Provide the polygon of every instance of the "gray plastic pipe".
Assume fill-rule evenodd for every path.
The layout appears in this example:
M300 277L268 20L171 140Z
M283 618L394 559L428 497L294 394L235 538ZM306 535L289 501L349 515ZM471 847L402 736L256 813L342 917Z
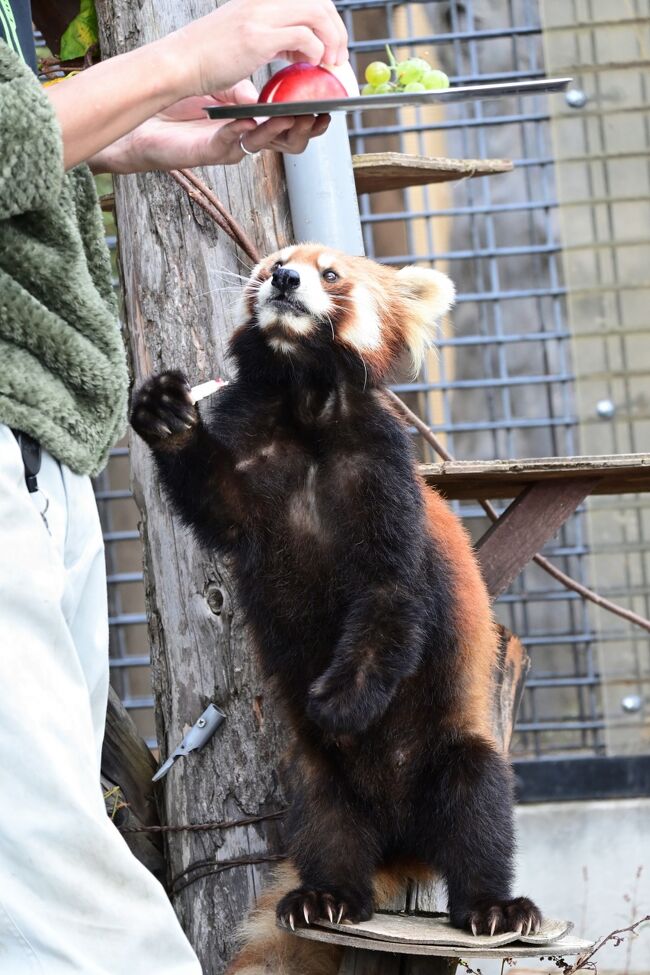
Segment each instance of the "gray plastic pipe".
M311 141L305 152L299 155L283 155L295 241L319 242L354 255L364 255L364 248L346 119L343 112L335 112L328 130L324 135Z

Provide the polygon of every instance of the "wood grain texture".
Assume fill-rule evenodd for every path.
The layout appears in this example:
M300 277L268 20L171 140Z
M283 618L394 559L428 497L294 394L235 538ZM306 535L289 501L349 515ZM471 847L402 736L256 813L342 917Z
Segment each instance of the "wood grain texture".
M530 659L521 640L504 626L499 625L500 642L499 647L499 664L494 685L492 719L494 738L497 745L504 755L508 754L519 707L525 686L526 677L531 665Z
M554 480L532 484L515 499L501 516L479 540L476 547L482 571L490 596L494 600L503 592L546 542L552 538L585 498L590 494L598 480L590 477L583 477L562 481Z
M399 189L414 186L454 181L473 177L505 173L513 170L513 162L505 159L454 159L406 154L397 152L360 153L353 156L353 165L356 186L359 193L368 193Z
M593 494L619 494L631 492L644 492L650 490L650 453L540 458L515 460L473 461L449 461L441 463L421 465L420 471L427 482L438 489L449 499L485 499L515 497L532 484L543 481L563 481L592 477L599 480L592 490Z
M102 773L114 783L119 785L134 814L146 825L159 825L159 819L154 796L154 787L151 780L157 766L154 756L140 735L131 717L122 704L114 689L110 686L101 764Z
M135 437L131 444L134 495L140 508L158 740L165 758L211 700L224 710L228 719L207 747L181 760L156 787L164 823L188 823L235 819L276 809L285 803L276 769L283 750L283 739L249 643L226 567L207 558L170 512L153 470L148 450ZM249 274L231 242L166 174L149 173L114 180L127 340L135 380L166 368L183 368L193 385L218 375L227 377L226 346L235 323L240 274ZM221 973L232 954L236 927L259 892L268 867L252 864L196 881L173 899L174 907L201 960L205 975ZM280 158L267 151L231 167L215 167L198 171L264 252L282 246L291 239ZM100 0L98 9L103 54L116 54L147 43L214 9L214 0L148 0L135 4L125 0ZM279 851L281 824L270 822L218 832L166 834L169 881L196 860L218 855L220 860Z
M361 950L349 947L344 950L338 975L453 975L457 968L458 962L457 958L409 956L384 952Z
M391 954L451 958L449 952L463 958L503 959L508 958L538 958L542 955L549 957L561 957L565 955L576 955L591 947L593 943L585 940L576 938L570 933L545 946L512 943L498 947L491 948L483 946L472 948L464 946L455 950L449 946L390 943L390 954L386 950L386 943L368 938L360 939L352 933L348 934L333 932L312 926L296 928L295 936L311 940L338 944L362 953L376 954L379 967L372 969L373 974L382 975L393 975L394 969L381 967L381 958L389 962Z

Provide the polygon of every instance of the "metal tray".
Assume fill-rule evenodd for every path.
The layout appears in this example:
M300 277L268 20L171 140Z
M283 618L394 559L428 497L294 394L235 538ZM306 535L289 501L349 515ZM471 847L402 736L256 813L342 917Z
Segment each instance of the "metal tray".
M211 119L261 118L279 116L316 115L342 111L347 112L358 110L368 111L377 109L422 106L451 102L492 98L518 94L532 94L564 91L572 80L571 78L546 78L503 83L470 85L454 87L439 91L419 93L394 93L383 95L359 96L334 99L296 102L260 103L236 106L209 106L204 109Z

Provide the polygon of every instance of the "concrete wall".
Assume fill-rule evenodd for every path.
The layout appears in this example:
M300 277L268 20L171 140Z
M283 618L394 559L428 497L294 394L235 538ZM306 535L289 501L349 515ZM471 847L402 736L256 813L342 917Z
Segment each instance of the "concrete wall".
M650 913L650 799L535 804L520 806L517 811L519 844L517 891L531 896L548 916L573 921L575 935L593 940ZM607 945L595 957L599 975L631 973L638 975L650 973L650 922L638 936L617 946ZM554 966L535 960L518 962L512 973L537 969L558 972ZM478 962L483 975L499 975L500 966Z

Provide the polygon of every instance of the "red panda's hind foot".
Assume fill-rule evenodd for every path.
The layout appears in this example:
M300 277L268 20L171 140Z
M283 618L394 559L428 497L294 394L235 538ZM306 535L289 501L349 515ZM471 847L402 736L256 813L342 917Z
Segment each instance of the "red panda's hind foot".
M170 450L183 448L199 419L198 411L191 398L189 384L182 372L174 370L156 375L146 380L135 393L132 401L130 421L135 431L151 446Z
M348 921L355 923L369 919L373 912L372 898L370 894L364 894L345 887L329 887L325 889L317 889L305 886L289 891L277 905L276 914L282 924L293 929L297 926L309 925L319 920L337 923Z
M462 919L452 918L452 923L470 930L475 935L492 935L515 931L522 935L527 935L537 933L541 927L542 919L542 914L535 904L529 899L525 897L520 897L515 899L492 902L487 901L477 906Z

